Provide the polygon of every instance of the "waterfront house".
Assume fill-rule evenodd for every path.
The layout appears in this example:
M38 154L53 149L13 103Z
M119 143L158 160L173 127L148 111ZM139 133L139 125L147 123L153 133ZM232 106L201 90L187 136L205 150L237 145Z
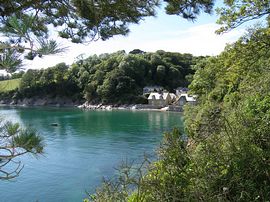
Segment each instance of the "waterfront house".
M180 94L180 95L176 101L176 105L181 106L181 107L185 105L186 103L193 104L193 105L196 104L196 100L195 96L188 95L187 93L184 93Z
M171 104L172 100L170 93L158 93L154 92L156 93L150 93L150 95L148 97L148 104L152 106L156 106L157 108L159 107L163 107L168 105Z

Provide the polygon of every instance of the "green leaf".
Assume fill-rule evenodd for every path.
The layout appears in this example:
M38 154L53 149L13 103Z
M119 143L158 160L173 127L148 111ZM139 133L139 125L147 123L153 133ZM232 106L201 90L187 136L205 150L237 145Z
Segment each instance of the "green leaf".
M13 143L15 147L19 147L24 149L29 152L35 154L39 154L43 152L44 145L43 143L43 139L41 136L37 135L36 131L32 129L24 129L26 130L22 130L19 135L15 137Z
M62 47L54 40L48 40L40 39L39 42L40 47L37 49L37 53L43 55L56 54L61 53L67 50L67 47Z

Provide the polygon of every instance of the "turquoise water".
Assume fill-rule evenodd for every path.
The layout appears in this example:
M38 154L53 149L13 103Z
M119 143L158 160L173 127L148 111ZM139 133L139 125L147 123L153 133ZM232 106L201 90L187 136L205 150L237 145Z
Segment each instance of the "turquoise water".
M61 108L0 108L0 117L14 122L18 122L25 126L31 126L38 130L46 145L44 155L40 156L36 158L30 155L24 156L21 159L24 164L24 168L19 177L11 181L0 181L0 201L6 202L29 202L33 201L46 202L70 202L81 201L86 195L85 191L93 193L96 187L100 185L103 177L111 177L115 172L114 168L126 159L139 161L143 157L144 153L153 154L162 137L162 132L168 131L174 127L182 127L181 113L134 111L85 111L77 109ZM51 126L51 123L59 123L58 127Z

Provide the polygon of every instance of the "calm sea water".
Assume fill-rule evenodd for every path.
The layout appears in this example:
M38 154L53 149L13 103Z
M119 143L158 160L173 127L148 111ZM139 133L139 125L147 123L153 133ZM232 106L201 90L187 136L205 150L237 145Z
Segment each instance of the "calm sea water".
M181 114L177 113L136 111L83 111L78 109L60 108L2 108L0 110L0 117L14 122L18 122L25 126L31 126L38 130L46 145L44 155L40 156L36 158L30 155L20 158L24 164L24 168L19 177L11 181L0 181L0 202L32 202L36 201L43 202L70 202L81 201L86 196L85 191L93 193L96 187L100 185L103 177L110 177L114 175L116 167L125 159L140 161L145 153L153 154L162 137L163 131L168 131L174 127L182 127L182 123ZM51 123L59 123L58 127L51 126Z

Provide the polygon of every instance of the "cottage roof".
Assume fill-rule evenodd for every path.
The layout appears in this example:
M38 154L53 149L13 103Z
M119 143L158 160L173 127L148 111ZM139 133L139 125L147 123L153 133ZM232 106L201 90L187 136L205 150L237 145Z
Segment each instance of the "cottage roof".
M163 93L163 98L166 99L169 95L170 97L170 93Z
M150 93L149 97L148 95L148 100L156 99L157 100L163 100L164 98L164 96L162 94L158 93Z
M174 93L169 93L172 100L173 99L177 97Z
M188 94L184 93L182 93L179 97L178 101L181 97L185 97L186 101L189 102L196 102L196 100L194 96L189 96Z

